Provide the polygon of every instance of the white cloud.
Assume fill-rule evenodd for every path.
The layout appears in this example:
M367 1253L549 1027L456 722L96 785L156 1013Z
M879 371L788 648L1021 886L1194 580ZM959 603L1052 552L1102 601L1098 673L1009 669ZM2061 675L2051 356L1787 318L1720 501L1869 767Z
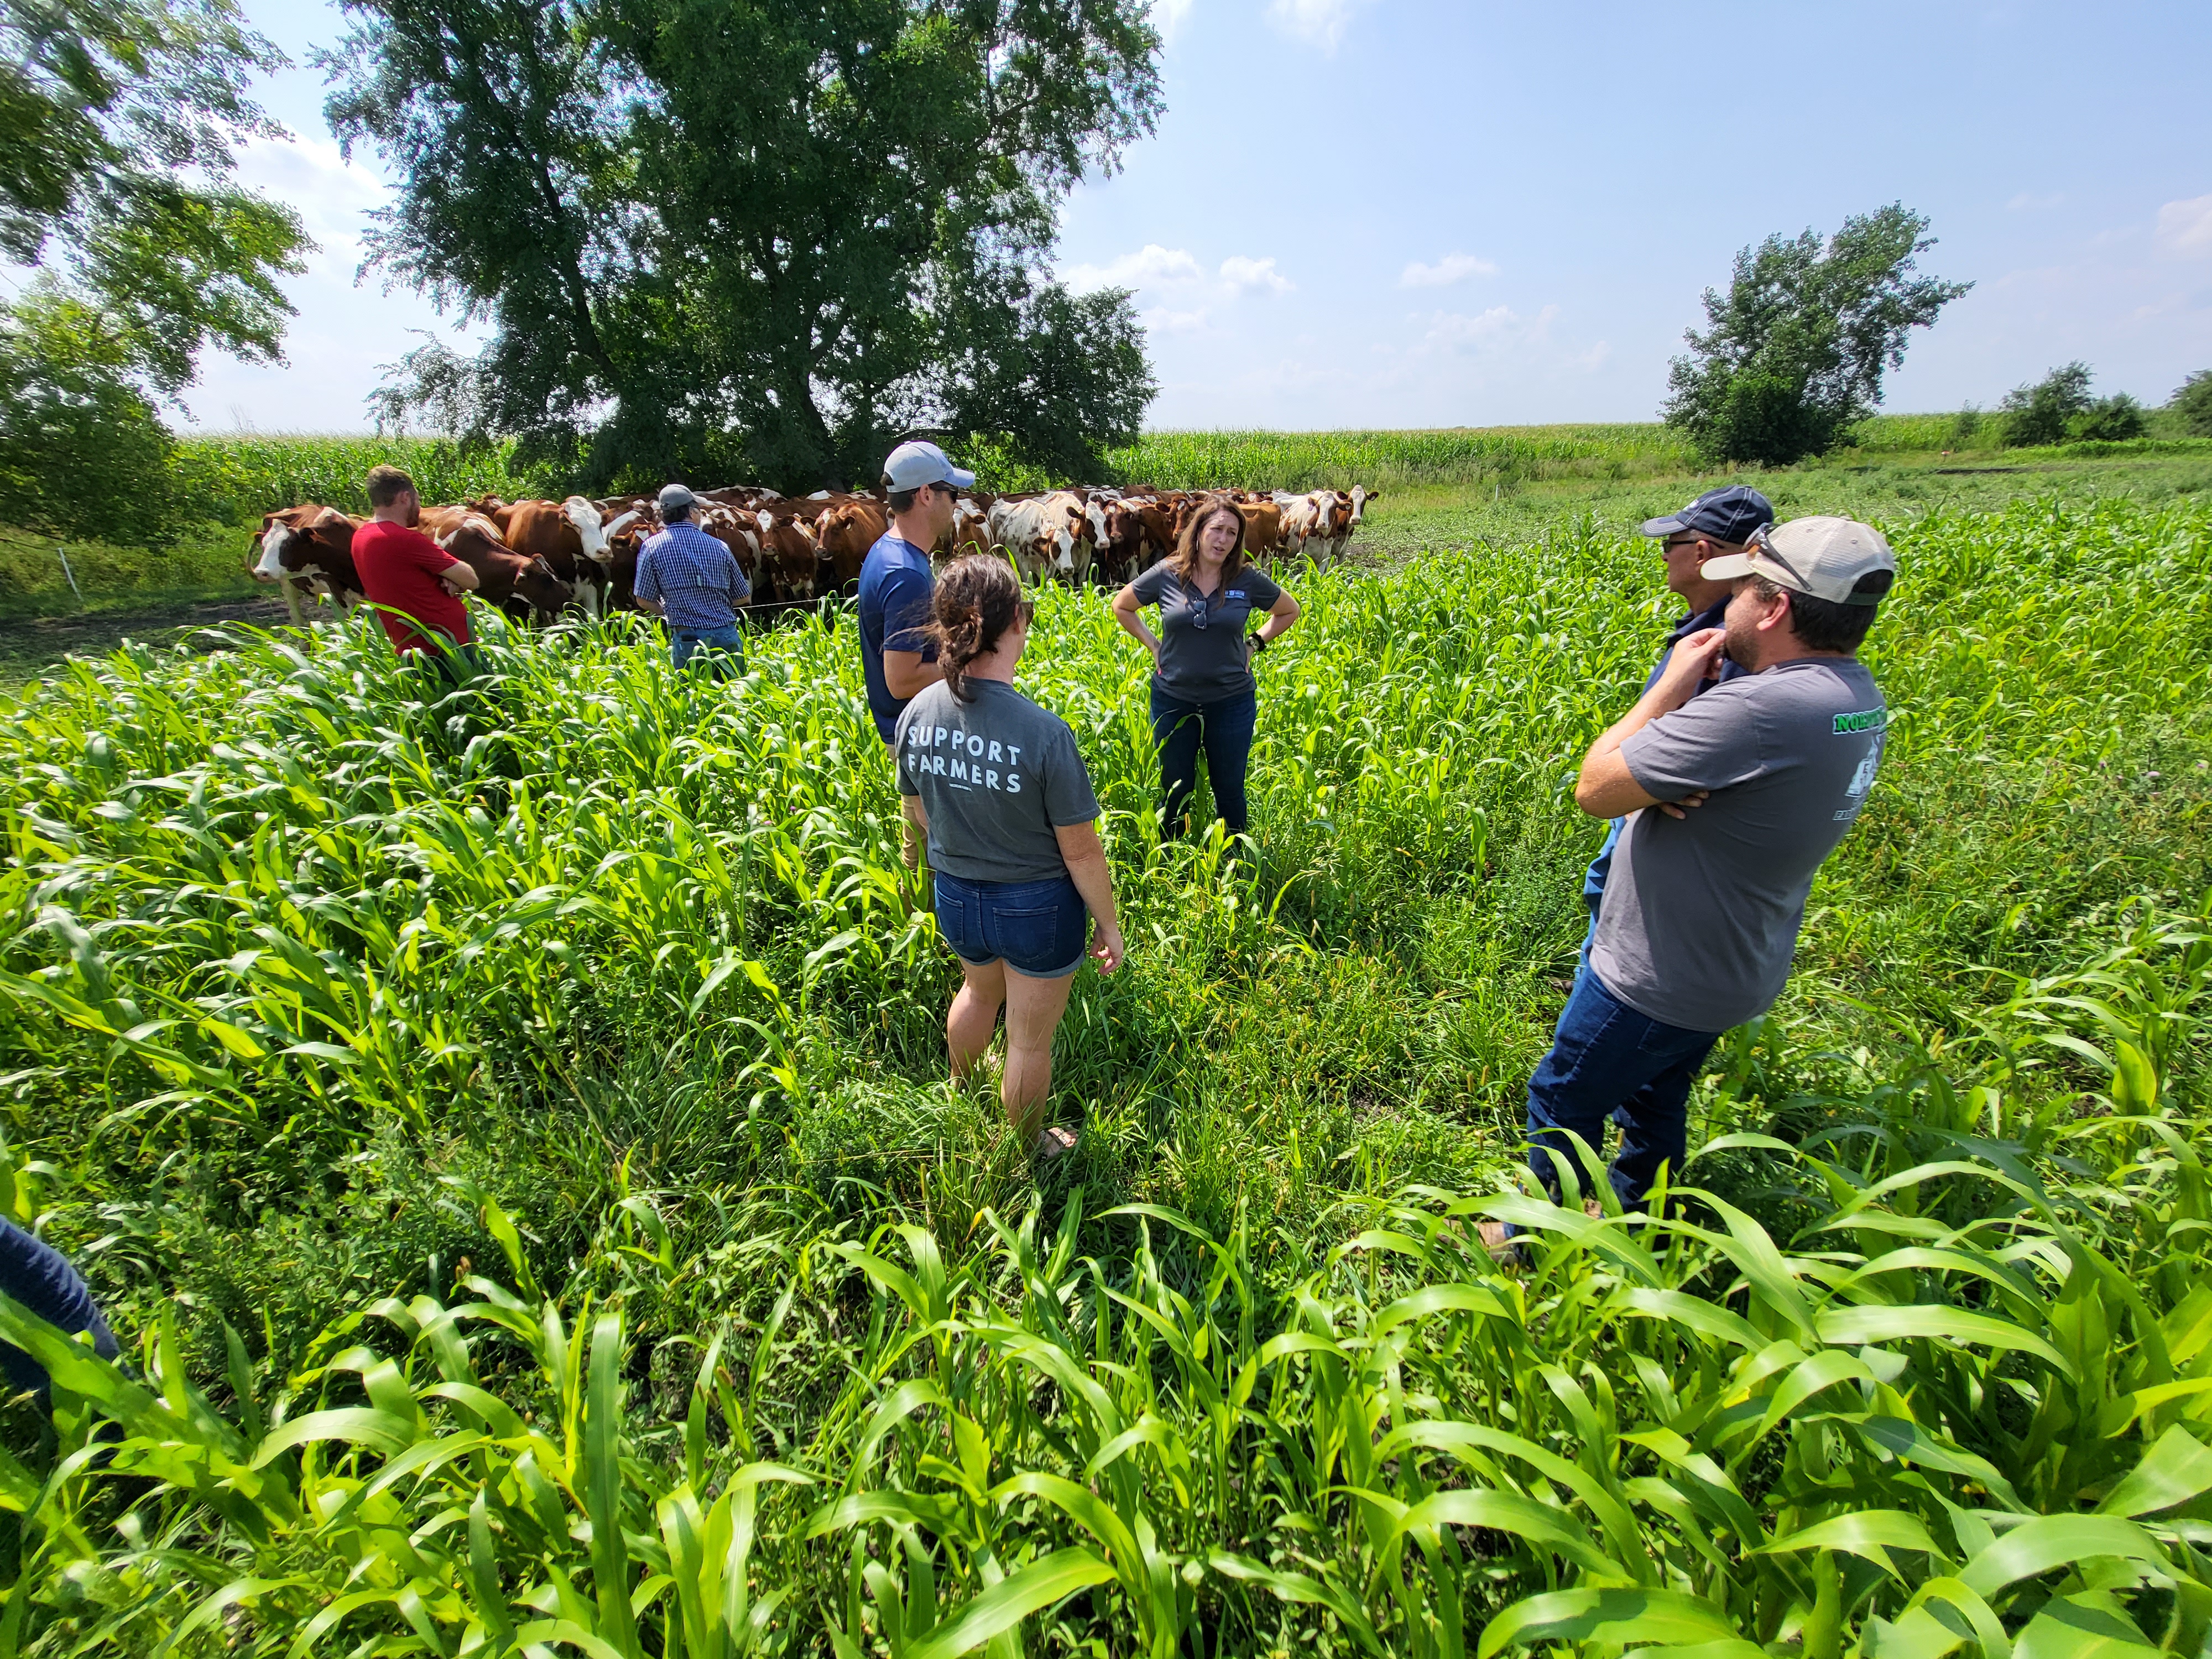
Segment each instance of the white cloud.
M1366 4L1369 0L1271 0L1267 15L1272 24L1291 36L1333 52L1352 16Z
M2160 243L2181 252L2194 252L2212 250L2212 193L2197 198L2166 203L2159 210L2156 233Z
M1430 346L1481 352L1546 340L1560 309L1555 305L1547 305L1532 319L1523 317L1504 304L1473 315L1439 312L1429 315L1425 337Z
M1204 331L1207 321L1207 313L1202 309L1179 311L1164 307L1158 307L1141 313L1140 320L1150 334L1159 335L1194 333Z
M1294 285L1275 270L1276 261L1273 257L1257 259L1237 254L1224 260L1219 269L1220 277L1234 293L1264 288L1276 293L1291 292Z
M297 210L308 234L320 245L321 253L310 258L314 266L342 264L348 280L360 259L367 214L391 200L393 192L378 175L360 162L344 160L335 141L297 136L284 139L253 137L240 145L236 183L261 191Z
M1187 252L1150 243L1137 252L1119 256L1103 265L1077 264L1065 272L1065 283L1073 292L1083 293L1109 287L1135 288L1200 281L1205 274L1197 261Z
M1194 0L1153 0L1149 10L1150 19L1161 35L1164 44L1171 44L1191 10Z
M1449 286L1473 276L1495 275L1499 268L1490 259L1456 252L1442 258L1434 264L1415 262L1407 264L1401 274L1399 286L1407 288Z

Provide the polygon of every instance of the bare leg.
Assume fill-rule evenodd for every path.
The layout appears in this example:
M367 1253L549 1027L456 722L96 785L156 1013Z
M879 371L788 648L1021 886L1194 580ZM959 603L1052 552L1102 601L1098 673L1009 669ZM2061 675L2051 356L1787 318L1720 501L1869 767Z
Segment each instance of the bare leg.
M963 983L950 1006L946 1024L948 1050L951 1073L956 1080L964 1079L989 1047L996 1030L1000 1009L1007 994L1007 976L1002 962L979 967L963 963Z
M1044 980L1005 970L1003 977L1006 1003L1007 1050L1000 1094L1009 1121L1025 1142L1037 1133L1051 1085L1053 1039L1069 999L1074 975Z

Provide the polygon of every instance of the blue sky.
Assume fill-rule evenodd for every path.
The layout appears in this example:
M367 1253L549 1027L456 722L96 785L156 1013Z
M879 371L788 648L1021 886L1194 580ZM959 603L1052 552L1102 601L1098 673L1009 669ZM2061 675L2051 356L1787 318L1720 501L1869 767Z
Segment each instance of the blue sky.
M1992 405L2007 388L2076 357L2096 370L2096 387L2161 402L2189 371L2212 366L2212 151L2203 76L2212 55L2212 8L2201 5L1713 4L1497 7L1376 0L1158 0L1168 112L1115 177L1085 183L1064 212L1062 272L1079 287L1115 281L1136 289L1162 390L1148 423L1166 426L1415 426L1650 418L1704 287L1724 283L1735 250L1773 231L1832 230L1844 216L1899 200L1931 216L1938 245L1923 269L1978 285L1913 342L1886 406L1906 410ZM254 147L246 176L301 209L325 250L295 284L289 368L269 372L213 360L189 402L206 428L345 431L364 426L361 399L418 328L447 327L422 300L353 283L362 212L383 198L383 183L361 159L345 167L320 119L320 77L301 67L264 85L263 97L296 142ZM253 21L297 59L340 31L336 8L293 0L247 0Z

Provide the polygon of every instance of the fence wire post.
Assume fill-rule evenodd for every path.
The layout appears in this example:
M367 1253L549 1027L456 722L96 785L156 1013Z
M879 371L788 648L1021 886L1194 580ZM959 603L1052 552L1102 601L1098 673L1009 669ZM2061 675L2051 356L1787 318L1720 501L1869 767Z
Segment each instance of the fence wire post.
M76 581L73 572L66 556L65 544L57 544L55 550L76 602L82 607L83 602L82 593Z

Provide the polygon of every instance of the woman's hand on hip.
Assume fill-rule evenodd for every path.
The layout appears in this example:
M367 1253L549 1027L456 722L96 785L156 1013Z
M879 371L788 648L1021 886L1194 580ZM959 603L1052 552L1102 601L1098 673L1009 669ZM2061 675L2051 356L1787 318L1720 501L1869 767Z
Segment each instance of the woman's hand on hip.
M1124 958L1125 951L1122 937L1117 924L1101 923L1097 926L1090 954L1097 962L1102 973L1109 975L1115 972Z

